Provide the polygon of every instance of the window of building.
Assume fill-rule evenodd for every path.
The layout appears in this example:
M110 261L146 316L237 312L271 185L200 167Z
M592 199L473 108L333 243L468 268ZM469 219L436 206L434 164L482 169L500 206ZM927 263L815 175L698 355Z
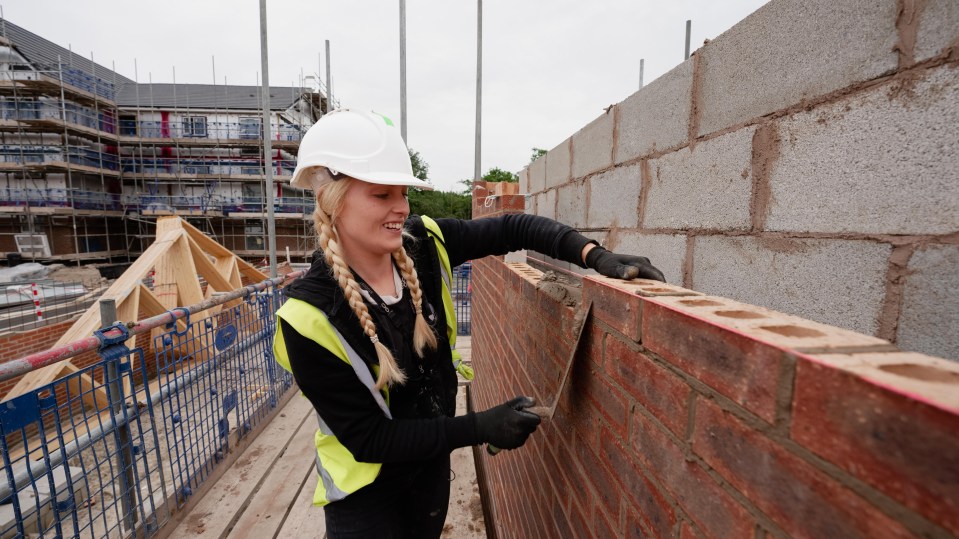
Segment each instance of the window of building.
M262 221L257 221L247 220L244 229L245 235L245 245L247 250L263 251L265 247L264 230Z
M134 115L121 115L119 120L120 126L120 136L136 136L138 132L137 125L137 117Z
M183 137L198 137L203 138L207 137L207 118L203 116L189 116L183 118Z
M253 117L241 117L239 120L239 139L257 139L261 138L262 128L261 130L262 123L261 118Z

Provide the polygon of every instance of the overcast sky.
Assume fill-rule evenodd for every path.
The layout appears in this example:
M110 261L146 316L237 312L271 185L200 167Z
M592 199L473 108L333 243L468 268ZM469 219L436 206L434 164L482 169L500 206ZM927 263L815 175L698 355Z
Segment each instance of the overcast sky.
M600 114L605 106L622 101L638 89L639 58L645 58L645 80L647 84L683 61L686 19L692 19L692 49L698 48L765 4L767 0L596 0L485 0L483 20L483 74L482 171L495 166L516 172L528 163L532 147L551 149ZM175 67L177 83L212 83L214 60L217 83L255 85L260 67L258 0L166 0L162 2L103 0L9 0L2 3L4 16L13 23L96 61L134 79L134 59L139 81L172 82ZM399 121L399 0L267 0L271 85L297 85L301 73L316 74L326 38L331 41L334 96L345 106L375 110ZM407 0L408 143L430 164L430 180L440 189L462 189L456 182L473 176L476 72L476 2L472 0Z

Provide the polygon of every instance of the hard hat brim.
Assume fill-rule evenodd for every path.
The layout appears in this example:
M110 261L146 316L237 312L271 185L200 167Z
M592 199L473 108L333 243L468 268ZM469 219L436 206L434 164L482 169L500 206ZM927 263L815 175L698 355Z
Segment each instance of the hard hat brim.
M368 172L369 173L355 174L350 175L341 173L344 177L348 177L369 183L384 185L393 185L413 187L424 190L434 190L434 187L427 182L419 179L412 175L394 172L386 172L382 173ZM306 172L307 170L314 167L304 167L303 169L297 168L290 183L292 187L304 189L315 189L319 186L312 185L311 181L312 175Z

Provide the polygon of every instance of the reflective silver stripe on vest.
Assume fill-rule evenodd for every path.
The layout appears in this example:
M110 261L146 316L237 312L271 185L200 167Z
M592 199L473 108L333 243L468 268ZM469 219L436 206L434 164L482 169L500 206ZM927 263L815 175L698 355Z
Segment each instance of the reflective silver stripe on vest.
M318 474L325 488L327 500L331 502L345 498L348 494L337 487L329 473L324 467L319 457L319 453L315 453L315 462ZM320 432L325 435L334 435L318 413L316 413L316 417L319 427Z
M452 298L452 292L451 279L444 266L441 263L441 273L443 281L444 281Z
M375 383L370 372L365 363L334 326L330 325L345 350L350 363L355 373L360 380L370 391L373 397L387 418L392 419L391 413L381 393L375 389ZM327 469L324 467L317 451L314 456L318 474L326 491L326 497L328 501L333 502L343 499L349 494L337 487ZM336 436L317 411L316 416L319 430L323 435Z
M357 353L343 337L341 333L331 324L329 325L333 330L346 351L350 363L355 373L360 380L370 391L374 399L383 411L387 418L392 419L391 413L381 393L375 389L375 382L369 369Z

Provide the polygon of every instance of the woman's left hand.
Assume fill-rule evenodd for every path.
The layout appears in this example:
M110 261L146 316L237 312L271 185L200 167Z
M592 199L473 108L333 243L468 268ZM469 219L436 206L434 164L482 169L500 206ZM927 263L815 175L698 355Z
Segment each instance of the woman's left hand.
M636 256L613 253L600 246L596 246L587 252L585 261L587 266L605 276L627 280L637 278L651 279L666 282L663 273L651 264L648 258Z

